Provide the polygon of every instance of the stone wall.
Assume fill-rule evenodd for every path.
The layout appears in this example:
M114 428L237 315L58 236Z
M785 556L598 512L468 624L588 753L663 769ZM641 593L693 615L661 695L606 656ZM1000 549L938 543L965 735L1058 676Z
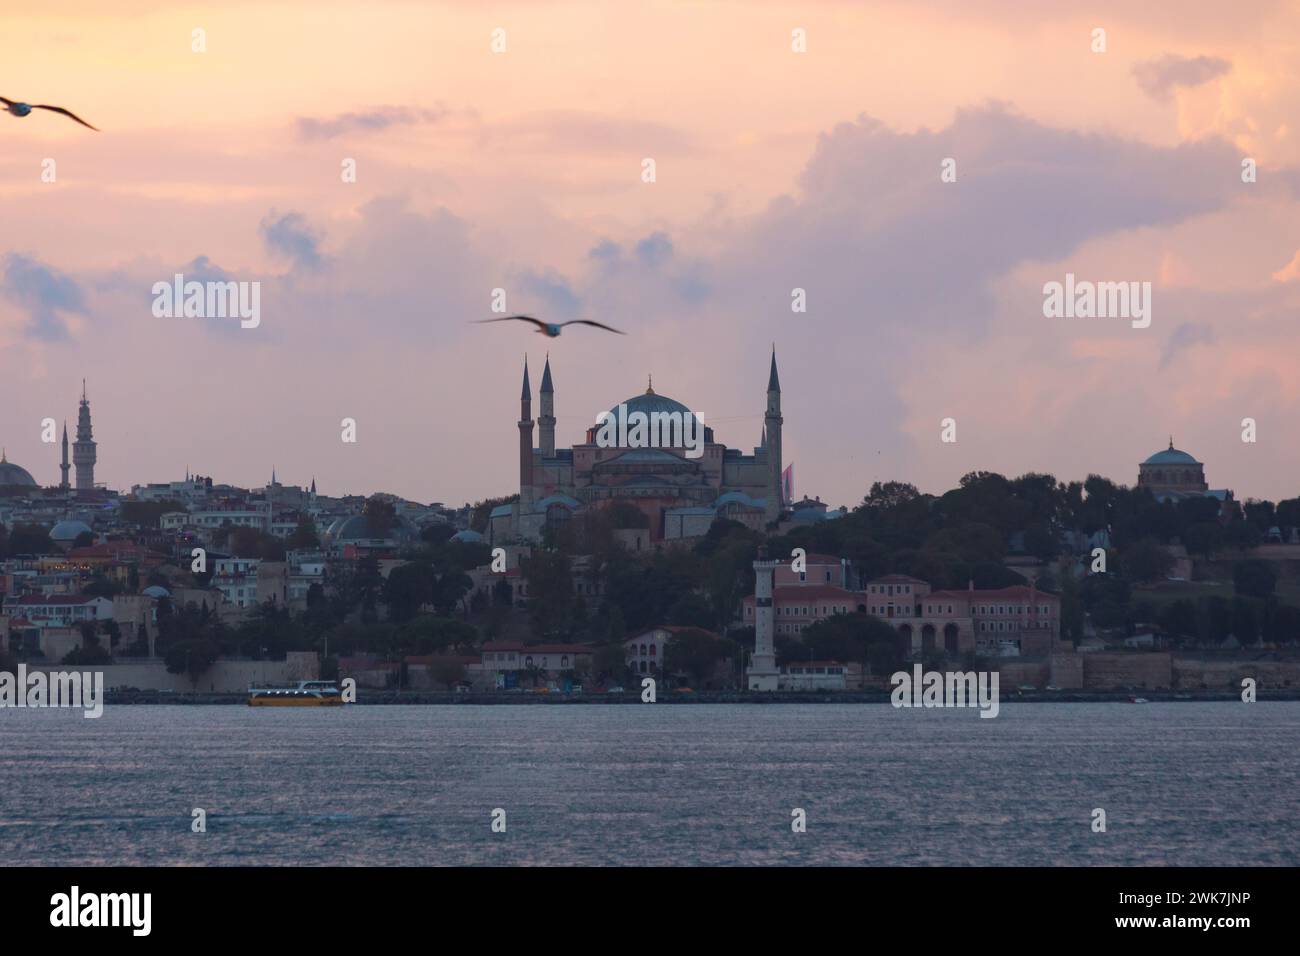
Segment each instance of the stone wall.
M1102 690L1134 688L1165 689L1172 687L1173 672L1172 656L1169 652L1125 653L1094 652L1082 655L1083 667L1083 685L1086 690Z
M218 661L193 684L187 674L169 674L162 660L146 660L135 663L119 663L78 669L102 670L104 674L104 687L109 690L128 687L143 690L165 690L180 693L194 692L211 693L245 693L250 685L288 684L303 680L319 679L319 665L317 655L312 652L290 652L284 661ZM29 671L67 669L58 664L28 664Z
M1258 661L1213 661L1179 658L1174 660L1173 669L1175 686L1181 689L1194 690L1200 689L1241 691L1243 678L1254 678L1258 688L1283 688L1300 686L1300 662Z

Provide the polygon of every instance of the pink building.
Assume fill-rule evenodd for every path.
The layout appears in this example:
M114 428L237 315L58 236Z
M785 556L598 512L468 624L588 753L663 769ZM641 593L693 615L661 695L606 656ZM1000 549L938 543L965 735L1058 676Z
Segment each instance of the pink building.
M861 590L847 589L852 573L846 561L826 555L808 555L806 571L794 572L788 562L777 567L773 600L776 635L799 636L809 625L837 614L869 614L893 626L913 657L942 651L952 655L976 652L988 656L1041 656L1060 649L1060 598L1024 584L1000 589L933 590L928 582L911 576L892 574L866 582ZM755 598L751 594L742 601L742 619L746 625L754 625Z

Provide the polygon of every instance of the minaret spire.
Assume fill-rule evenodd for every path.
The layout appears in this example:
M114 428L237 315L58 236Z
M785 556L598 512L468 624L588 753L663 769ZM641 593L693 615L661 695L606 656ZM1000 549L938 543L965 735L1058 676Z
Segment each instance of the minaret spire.
M770 366L765 423L765 447L768 470L768 485L766 499L765 517L769 522L778 521L783 507L782 492L782 426L781 395L775 353L775 346L773 342Z
M556 419L554 413L554 392L548 353L544 370L540 391L540 414L537 420L539 431L539 448L542 459L550 459L555 457L555 433Z
M65 419L63 427L62 440L61 477L60 488L65 490L70 488L69 473L71 466L69 462L69 445L67 427L67 423Z
M519 432L519 455L520 513L532 506L533 462L534 455L532 438L534 423L531 412L531 392L528 373L527 355L525 358L520 417L517 424Z

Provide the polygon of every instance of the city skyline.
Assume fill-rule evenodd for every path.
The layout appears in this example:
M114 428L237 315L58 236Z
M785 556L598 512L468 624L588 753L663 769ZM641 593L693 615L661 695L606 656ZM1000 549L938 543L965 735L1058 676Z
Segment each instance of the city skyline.
M304 20L301 4L233 5L200 17L139 1L126 20L83 3L11 20L10 82L93 118L100 134L66 123L8 122L0 174L10 229L0 247L0 434L10 458L53 478L38 435L84 374L114 446L97 464L97 479L117 488L194 468L239 484L262 482L272 463L285 475L318 476L334 488L456 501L510 493L515 444L511 420L522 353L545 357L519 329L471 324L492 316L493 290L506 290L508 308L554 319L605 316L627 336L567 336L549 344L573 417L556 425L565 444L652 373L659 391L701 411L729 445L748 447L761 427L750 373L775 340L788 382L786 460L797 463L800 489L851 506L874 480L898 479L935 492L975 469L1123 479L1169 435L1213 468L1215 484L1274 501L1294 494L1300 452L1286 432L1300 408L1291 368L1300 291L1300 145L1288 117L1300 83L1284 66L1297 39L1289 5L1262 3L1249 23L1224 22L1211 3L1179 4L1176 15L1103 2L1087 12L931 1L909 7L771 6L739 19L722 7L600 12L583 31L542 3L481 10L384 4L386 44L356 46L359 14ZM176 276L261 283L261 324L154 316L149 289ZM1043 287L1072 275L1094 282L1151 282L1153 316L1147 329L1120 319L1044 318ZM267 90L258 78L270 61L298 80ZM358 421L356 445L337 440L343 417ZM1242 419L1258 422L1258 442L1240 441ZM946 417L957 419L957 443L939 441ZM1243 158L1258 164L1257 181L1242 182ZM807 312L791 312L794 289L805 290ZM791 50L794 29L806 31L806 53ZM644 158L657 161L655 182L642 181ZM1098 26L1107 30L1107 50L1090 49ZM955 182L941 180L944 159L955 159ZM205 30L205 52L191 50L194 29ZM351 158L356 182L339 178Z

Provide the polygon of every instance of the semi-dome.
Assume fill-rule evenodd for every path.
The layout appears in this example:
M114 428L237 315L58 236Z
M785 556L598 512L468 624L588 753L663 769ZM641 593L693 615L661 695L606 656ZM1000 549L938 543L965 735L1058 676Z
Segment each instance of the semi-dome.
M480 543L485 540L482 534L471 529L465 529L458 532L451 536L450 540L453 541L467 543Z
M37 483L30 474L23 468L7 461L4 452L0 449L0 487L10 486L37 487Z
M83 522L76 520L64 520L55 524L49 533L50 540L60 543L74 542L81 535L87 533L93 533L91 528Z

